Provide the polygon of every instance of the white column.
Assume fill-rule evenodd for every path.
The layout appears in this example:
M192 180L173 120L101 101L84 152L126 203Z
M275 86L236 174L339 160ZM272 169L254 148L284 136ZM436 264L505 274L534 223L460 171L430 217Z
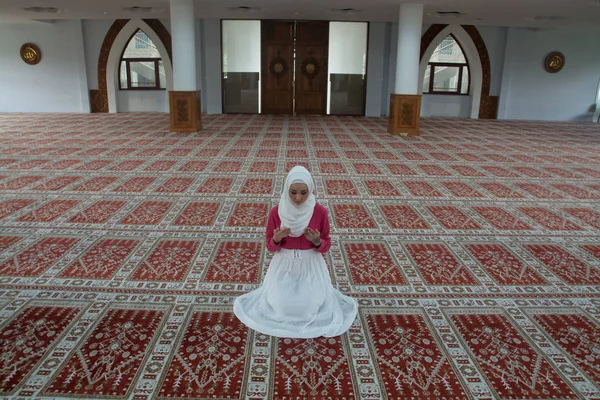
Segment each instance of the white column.
M194 91L198 90L197 83L196 58L196 40L195 29L194 0L170 0L170 12L173 65L173 91Z
M419 64L421 37L423 18L423 4L416 4L409 3L400 5L397 56L395 90L395 94L418 94Z

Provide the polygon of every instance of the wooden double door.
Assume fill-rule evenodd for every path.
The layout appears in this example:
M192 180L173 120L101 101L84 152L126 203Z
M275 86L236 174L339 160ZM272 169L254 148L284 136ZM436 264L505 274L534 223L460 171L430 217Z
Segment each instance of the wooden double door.
M329 26L329 21L284 21L266 20L261 22L261 30L262 52L261 56L262 68L262 85L261 89L262 113L269 114L326 114L327 106Z

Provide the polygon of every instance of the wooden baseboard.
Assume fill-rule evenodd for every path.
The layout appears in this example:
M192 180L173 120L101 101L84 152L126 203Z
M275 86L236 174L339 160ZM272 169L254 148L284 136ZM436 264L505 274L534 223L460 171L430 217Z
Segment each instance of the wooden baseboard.
M419 136L419 129L421 106L421 95L413 95L391 94L390 99L390 111L388 129L388 133L395 135L400 135L405 134L409 136Z
M171 132L188 132L188 133L200 131L202 128L201 101L201 91L169 91L170 119L171 124L170 129Z

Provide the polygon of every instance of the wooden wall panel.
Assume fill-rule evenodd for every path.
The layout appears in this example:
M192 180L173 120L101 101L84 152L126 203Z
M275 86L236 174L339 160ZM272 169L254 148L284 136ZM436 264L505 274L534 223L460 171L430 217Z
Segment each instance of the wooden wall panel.
M265 20L261 22L262 60L262 113L267 114L293 114L293 61L294 39L294 25L293 21L277 21Z
M327 107L327 94L329 27L329 21L301 21L296 23L296 52L295 85L296 114L316 114L325 115Z

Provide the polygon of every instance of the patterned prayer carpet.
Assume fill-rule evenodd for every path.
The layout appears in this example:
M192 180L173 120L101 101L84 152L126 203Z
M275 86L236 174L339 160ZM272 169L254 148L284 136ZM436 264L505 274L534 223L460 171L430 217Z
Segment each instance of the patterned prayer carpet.
M1 114L0 119L0 396L18 398L169 399L550 399L600 398L600 126L589 124L431 119L422 121L422 136L413 139L387 135L385 118L286 117L222 115L205 117L205 131L192 134L169 133L166 114L66 115ZM250 331L232 315L232 299L260 285L270 259L263 242L267 213L278 200L287 170L297 164L306 165L315 175L319 201L331 212L333 245L327 259L334 285L359 301L360 314L349 332L340 337L309 340L276 339Z

